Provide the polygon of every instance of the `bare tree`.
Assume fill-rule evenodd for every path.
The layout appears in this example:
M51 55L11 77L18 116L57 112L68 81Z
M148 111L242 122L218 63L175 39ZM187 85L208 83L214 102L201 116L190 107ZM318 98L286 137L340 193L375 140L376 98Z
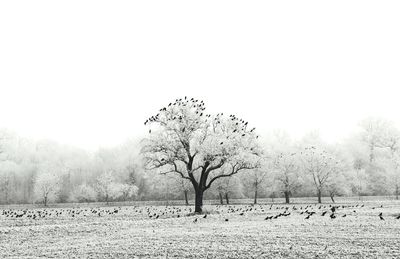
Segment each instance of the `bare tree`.
M260 188L261 186L265 181L267 176L271 169L272 168L270 168L266 166L261 166L263 167L252 170L249 172L247 177L249 181L254 193L253 200L253 204L257 204L258 197Z
M381 118L370 117L361 121L360 125L363 130L362 135L362 140L368 145L369 151L369 162L372 163L375 161L375 148L382 148L386 147L386 132L391 123Z
M349 184L347 179L344 174L345 173L339 173L334 176L336 177L329 178L329 179L326 184L326 188L330 198L333 203L335 203L335 199L334 198L339 195L343 195L347 194L347 192Z
M235 194L237 195L241 193L241 187L239 178L235 176L231 176L233 177L228 177L220 179L214 183L215 191L217 191L219 196L220 202L222 205L224 202L224 198L227 205L228 204L229 204L230 199L229 198L231 194Z
M42 201L45 207L46 206L47 206L49 201L50 201L54 200L57 193L59 189L59 179L57 175L53 172L49 171L45 171L38 174L35 185L35 191L36 197Z
M290 197L292 194L300 185L298 172L300 168L299 165L298 157L296 153L292 151L282 152L278 153L277 157L276 157L274 165L276 174L276 179L278 180L280 187L284 194L286 203L290 203Z
M357 180L356 187L359 198L360 201L361 199L363 188L362 182L365 177L365 163L362 159L356 158L353 163L353 166L356 171L356 176Z
M169 187L175 192L178 193L183 194L184 202L185 200L185 205L188 206L189 204L189 193L192 188L191 183L185 179L175 174L171 174L173 175L169 175L169 178L172 186Z
M114 176L112 171L107 171L100 175L100 176L97 180L97 182L96 189L98 193L106 202L108 204L110 200L114 199L123 194L122 193L121 185L116 183Z
M301 153L302 166L305 173L311 176L316 189L318 199L318 203L321 203L322 192L328 180L336 174L339 170L339 162L334 156L330 154L326 151L319 147L313 146L305 147Z
M393 183L395 190L395 195L397 200L399 199L400 185L400 131L394 127L390 127L386 132L385 142L390 151L390 173L389 173L392 177L393 181L390 181Z
M176 101L161 109L158 114L149 118L144 124L151 126L149 132L150 136L143 141L142 153L144 156L147 169L159 169L162 174L174 173L191 182L195 192L195 212L201 213L203 204L203 194L218 179L234 175L246 169L253 169L257 167L256 158L261 154L261 150L256 141L258 137L255 133L255 129L249 129L248 123L232 115L226 117L221 113L214 116L205 113L206 108L203 101L185 98L175 100Z

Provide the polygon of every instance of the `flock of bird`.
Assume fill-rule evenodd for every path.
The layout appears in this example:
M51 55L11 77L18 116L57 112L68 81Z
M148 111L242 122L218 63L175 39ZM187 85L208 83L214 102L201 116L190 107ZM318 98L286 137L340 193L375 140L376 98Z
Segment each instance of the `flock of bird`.
M67 217L71 218L82 217L103 217L119 215L124 216L131 216L138 219L146 219L153 220L171 218L178 218L191 217L194 223L207 218L209 214L206 213L201 215L194 213L191 207L187 206L127 206L123 207L69 208L20 209L3 209L0 213L0 219L22 219L37 220L41 219ZM229 221L230 215L235 215L240 217L250 215L264 216L265 221L275 220L282 217L287 217L295 215L300 216L304 216L304 220L309 220L314 217L321 216L329 216L332 220L337 218L357 215L357 210L364 208L365 204L347 205L293 205L289 206L272 204L270 205L216 205L212 211L211 215L218 215L224 219L224 221ZM385 220L383 213L375 214L381 221ZM400 214L393 215L395 219L400 220ZM383 208L382 204L380 207L371 207L372 210Z
M84 217L93 216L99 216L97 217L108 215L116 215L121 210L121 206L117 208L59 208L61 209L55 208L33 209L5 209L1 211L0 215L4 216L3 217L12 219L13 218L17 219L19 218L23 218L35 220L49 218L55 218L63 216L66 217L70 217L74 218L80 216Z
M180 99L176 99L175 102L171 103L166 107L161 108L157 114L147 119L144 123L144 125L154 122L161 122L165 123L170 121L174 121L183 122L183 114L182 110L187 107L188 108L194 109L193 114L197 114L194 116L198 118L204 117L204 122L207 122L208 120L212 121L216 124L221 124L223 113L219 113L211 119L211 114L205 114L204 112L206 108L204 102L193 98L189 99L190 98L186 97ZM232 133L240 134L243 138L246 134L254 132L256 128L252 128L251 130L247 131L248 122L233 115L229 115L229 119L231 122ZM186 125L181 125L180 131L185 132L189 131L193 131L196 129L195 124L200 124L202 120L195 120L190 126ZM179 107L183 109L174 110L174 107ZM151 133L151 128L148 132Z

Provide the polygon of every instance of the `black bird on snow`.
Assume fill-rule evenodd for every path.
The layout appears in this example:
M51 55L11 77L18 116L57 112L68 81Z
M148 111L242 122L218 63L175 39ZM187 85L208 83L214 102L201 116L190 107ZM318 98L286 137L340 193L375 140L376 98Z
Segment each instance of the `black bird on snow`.
M400 219L400 213L396 218L396 219Z
M324 211L321 215L321 216L325 216L325 215L327 212L328 211Z
M203 218L207 218L207 214L206 213L203 217Z
M331 219L335 219L336 217L334 213L333 212L330 216Z
M305 219L309 219L311 215L310 213Z
M196 223L198 219L196 217L193 222Z
M384 220L383 215L382 217L382 212L379 214L380 220Z
M346 214L345 214L341 217L346 217Z
M225 221L227 222L228 220L226 217Z

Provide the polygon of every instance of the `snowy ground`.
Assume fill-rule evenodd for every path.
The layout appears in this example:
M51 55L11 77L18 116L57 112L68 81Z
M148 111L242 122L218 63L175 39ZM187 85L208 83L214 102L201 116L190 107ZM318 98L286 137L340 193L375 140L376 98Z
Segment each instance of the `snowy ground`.
M191 215L189 207L181 206L112 207L90 208L16 209L0 209L0 258L10 257L15 258L53 257L72 258L131 258L135 257L186 258L347 258L400 258L400 218L396 219L400 214L400 203L395 201L375 202L355 203L337 204L332 218L332 207L328 204L319 205L301 204L290 205L276 204L272 206L268 204L255 206L243 205L207 206L208 215ZM282 215L272 219L264 219L278 215ZM382 212L382 219L378 216Z

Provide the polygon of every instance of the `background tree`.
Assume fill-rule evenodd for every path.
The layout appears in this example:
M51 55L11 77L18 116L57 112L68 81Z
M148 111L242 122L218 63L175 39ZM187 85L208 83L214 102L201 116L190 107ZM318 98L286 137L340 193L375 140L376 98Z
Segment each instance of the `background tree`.
M48 168L42 168L37 177L35 184L35 195L37 199L41 200L41 202L45 205L43 206L47 206L49 202L55 201L57 194L59 190L59 178L55 172L51 167L46 167Z
M189 194L192 189L191 183L185 179L179 176L179 175L174 174L169 176L172 181L171 186L171 187L175 193L179 194L182 193L185 203L185 205L189 205Z
M391 123L381 118L369 117L360 122L360 125L362 129L361 133L362 139L367 145L369 149L369 163L373 163L375 159L376 148L384 148L386 143L385 142L386 132Z
M245 183L250 189L250 191L253 195L252 194L253 200L253 204L257 204L258 198L260 194L261 189L264 193L266 188L266 183L267 177L272 175L273 168L272 165L272 161L270 161L270 158L264 157L258 161L259 166L260 167L255 169L251 170L242 178Z
M84 183L76 187L71 198L72 201L77 202L91 202L96 201L97 192L96 191L94 188L86 183Z
M298 156L293 150L289 151L290 150L278 153L275 159L274 168L275 166L275 178L278 183L278 187L283 193L285 197L285 202L290 204L290 197L301 185L300 181L299 172L300 167L299 166Z
M363 186L365 186L366 177L365 174L365 168L366 164L365 163L362 159L356 158L353 163L353 167L356 173L355 178L356 182L355 184L358 196L359 196L359 200L361 200L361 198L363 190Z
M334 176L336 177L329 178L326 184L326 189L329 196L332 202L335 203L335 197L349 194L349 182L350 184L349 176L344 174L344 172L340 171Z
M318 199L318 203L321 203L322 192L328 181L333 177L339 172L339 162L334 156L323 149L319 147L312 145L304 148L301 153L302 168L306 174L310 176L313 182L316 192Z
M176 100L176 101L161 109L158 114L149 118L145 123L151 125L149 138L145 139L142 151L147 169L160 169L163 174L174 173L191 182L195 193L195 212L202 212L203 200L203 194L218 179L232 176L245 169L253 169L257 167L256 157L261 154L261 150L256 140L255 128L249 130L248 123L232 115L224 117L222 113L213 116L205 113L206 108L203 101L185 98Z
M223 204L225 199L226 204L230 204L230 197L234 197L236 198L243 197L241 179L237 175L230 177L222 178L216 181L215 181L214 185L210 190L214 197L218 196L220 200L220 203Z
M115 180L114 176L112 171L106 171L98 178L97 183L95 188L97 191L100 197L108 204L110 200L114 199L118 197L122 194L120 186Z

